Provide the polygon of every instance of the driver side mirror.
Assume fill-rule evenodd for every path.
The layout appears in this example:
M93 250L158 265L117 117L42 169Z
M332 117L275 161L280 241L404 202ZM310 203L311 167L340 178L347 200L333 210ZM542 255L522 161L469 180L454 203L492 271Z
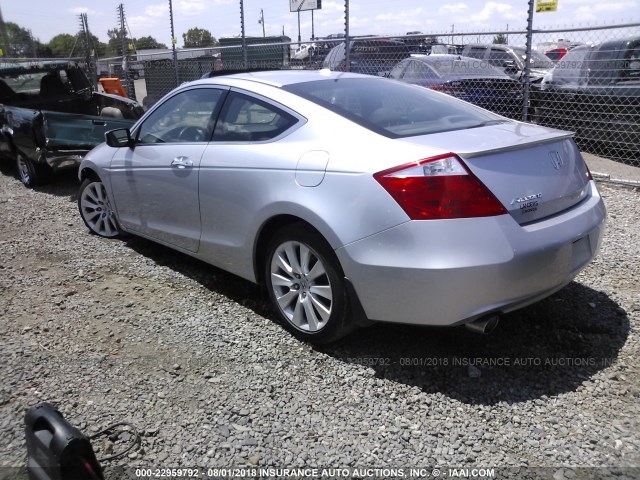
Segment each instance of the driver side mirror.
M106 144L111 147L118 148L126 147L133 148L134 144L132 137L128 128L120 128L122 129L111 130L105 134Z

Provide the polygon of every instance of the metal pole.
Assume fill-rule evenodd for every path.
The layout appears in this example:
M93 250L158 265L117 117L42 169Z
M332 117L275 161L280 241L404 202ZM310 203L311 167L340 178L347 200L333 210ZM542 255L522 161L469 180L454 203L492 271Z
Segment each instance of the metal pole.
M169 0L170 27L171 28L172 54L174 66L175 78L176 88L179 84L179 77L176 46L177 39L175 38L173 17L172 4L172 0Z
M349 0L345 0L345 71L350 72L350 52L349 29Z
M240 0L240 5L241 27L242 48L243 54L243 60L244 68L247 69L248 67L248 55L246 39L245 32L244 13L244 9L243 0Z
M312 8L311 12L312 22L312 32L311 39L312 41L315 40L314 25L314 11Z
M301 33L300 16L300 10L298 9L297 13L298 31L298 43L302 42L301 41Z
M259 22L262 26L263 33L263 37L266 37L265 30L264 16L263 9L261 9L261 15L260 22Z
M2 36L2 41L3 53L2 57L8 58L10 56L9 43L8 36L5 23L3 19L1 9L0 12L0 36Z
M531 53L532 47L533 25L534 0L529 0L528 5L528 20L527 25L526 48L524 78L523 112L522 116L522 120L526 122L528 118L530 86L530 73Z
M123 76L125 80L127 93L130 98L135 98L135 91L129 75L128 62L128 48L126 34L124 10L124 5L120 3L119 8L121 35L122 60Z

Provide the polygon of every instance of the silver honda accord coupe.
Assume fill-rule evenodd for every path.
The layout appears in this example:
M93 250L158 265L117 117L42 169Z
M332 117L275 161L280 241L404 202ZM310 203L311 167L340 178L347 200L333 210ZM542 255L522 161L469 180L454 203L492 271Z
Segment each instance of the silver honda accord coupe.
M604 204L570 133L509 120L450 96L388 79L322 70L248 73L204 79L182 85L165 96L131 128L108 132L105 143L90 151L80 166L79 211L90 232L107 238L130 233L150 239L266 287L275 308L290 331L304 341L329 343L372 321L441 326L467 325L481 331L493 326L500 315L543 299L569 283L595 257L602 239L606 214Z

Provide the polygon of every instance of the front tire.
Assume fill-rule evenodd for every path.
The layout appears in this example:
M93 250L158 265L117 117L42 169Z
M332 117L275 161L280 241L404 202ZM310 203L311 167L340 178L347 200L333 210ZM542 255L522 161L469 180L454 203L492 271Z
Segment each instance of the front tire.
M93 234L107 238L114 238L120 236L122 232L117 220L115 213L111 205L103 183L99 180L88 178L81 183L78 199L78 205L81 216L85 224Z
M330 343L350 333L355 327L349 311L343 273L333 250L319 234L299 225L287 226L273 237L269 245L265 263L265 277L268 291L273 304L283 320L287 329L300 339L318 344Z
M20 153L16 153L16 165L20 181L28 188L33 188L37 186L42 185L48 182L51 176L51 172L48 166L37 163Z

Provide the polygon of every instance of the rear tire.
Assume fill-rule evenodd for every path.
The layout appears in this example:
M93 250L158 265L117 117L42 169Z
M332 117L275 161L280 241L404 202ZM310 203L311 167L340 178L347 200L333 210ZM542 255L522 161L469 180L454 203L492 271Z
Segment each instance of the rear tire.
M349 303L344 281L344 275L334 252L325 240L317 233L300 225L291 225L284 228L274 236L269 244L265 261L265 279L270 298L288 330L301 340L317 344L325 344L338 340L357 328L349 311Z
M16 165L19 178L22 183L28 188L33 188L37 186L46 184L50 179L52 173L48 165L39 164L28 158L21 153L16 153Z

